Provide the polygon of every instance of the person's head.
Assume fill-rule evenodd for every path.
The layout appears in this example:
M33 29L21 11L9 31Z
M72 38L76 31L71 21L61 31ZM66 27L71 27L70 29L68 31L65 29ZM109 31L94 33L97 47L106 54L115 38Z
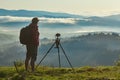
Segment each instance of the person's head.
M36 17L35 16L32 20L32 23L38 23L39 21L40 20Z

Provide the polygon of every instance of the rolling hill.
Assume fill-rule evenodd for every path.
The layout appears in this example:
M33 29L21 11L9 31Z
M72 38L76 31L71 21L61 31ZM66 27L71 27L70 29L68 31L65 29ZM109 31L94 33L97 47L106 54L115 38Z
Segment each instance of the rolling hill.
M69 38L65 38L61 39L61 43L66 53L74 67L89 65L93 66L100 65L114 65L114 62L119 58L120 46L120 38L119 34L115 33L90 33L90 34L79 36ZM10 42L6 44L2 44L0 47L0 65L12 65L13 61L18 60L24 60L25 58L25 46L19 45L21 44L17 41L13 42ZM41 46L39 47L38 58L37 62L39 62L43 56L44 56L47 51L51 46L53 44L54 40L50 40L46 38L41 40ZM57 48L53 48L50 52L46 58L43 62L42 64L45 65L49 65L58 66ZM70 66L69 65L62 51L60 51L61 57L62 66L66 67ZM0 39L2 39L2 36L0 36ZM7 41L7 38L6 40L3 41ZM11 40L11 39L12 38L8 39Z

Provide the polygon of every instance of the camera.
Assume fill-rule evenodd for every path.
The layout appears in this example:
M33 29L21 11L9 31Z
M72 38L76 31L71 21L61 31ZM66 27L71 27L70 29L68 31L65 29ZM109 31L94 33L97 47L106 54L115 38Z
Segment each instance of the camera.
M54 36L59 37L62 35L59 33L58 33Z

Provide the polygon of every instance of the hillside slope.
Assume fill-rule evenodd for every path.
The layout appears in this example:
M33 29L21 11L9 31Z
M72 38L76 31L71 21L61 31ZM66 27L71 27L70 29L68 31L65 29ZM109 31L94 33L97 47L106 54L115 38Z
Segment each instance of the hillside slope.
M120 38L119 34L113 33L90 33L90 34L79 36L74 37L70 38L65 38L61 39L61 44L65 51L73 66L77 67L80 66L93 65L91 66L102 65L114 65L114 62L119 58L120 48ZM1 44L0 47L0 65L13 65L13 62L16 60L24 60L25 58L25 52L26 54L25 46L23 46L17 41L13 42L11 42ZM54 42L54 40L51 40L46 38L41 40L41 46L39 48L37 62L39 62L44 55L45 55L47 51L51 46ZM57 49L55 48L53 48L42 63L44 65L49 65L58 66L58 56ZM61 60L62 66L68 67L69 65L63 53L60 48ZM6 41L6 42L8 41L8 37L7 40L1 41L1 43ZM9 40L13 41L11 38ZM0 39L2 39L1 37Z
M24 71L24 68L22 67L18 67L19 71L19 73L16 72L14 67L0 67L0 80L119 80L120 78L120 67L116 66L103 66L93 67L87 66L78 68L74 68L74 72L69 68L59 68L61 69L53 67L40 66L34 73L30 72L28 72Z

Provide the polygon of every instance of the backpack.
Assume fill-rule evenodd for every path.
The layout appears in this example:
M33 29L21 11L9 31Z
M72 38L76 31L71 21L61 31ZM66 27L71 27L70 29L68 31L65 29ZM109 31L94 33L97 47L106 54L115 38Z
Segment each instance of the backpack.
M29 26L25 26L27 27L23 27L20 31L20 36L19 37L20 43L25 45L29 43L30 37L31 35L29 34L31 34Z

